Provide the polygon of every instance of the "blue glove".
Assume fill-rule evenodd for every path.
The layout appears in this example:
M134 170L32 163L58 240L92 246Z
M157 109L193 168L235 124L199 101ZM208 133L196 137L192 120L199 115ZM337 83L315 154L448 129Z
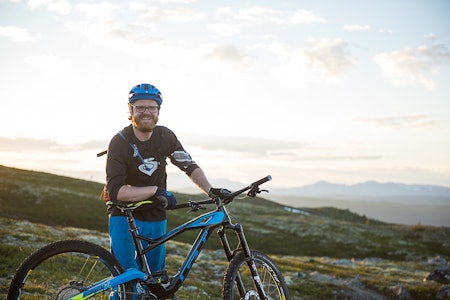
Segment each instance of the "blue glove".
M170 192L164 189L165 188L158 187L156 193L149 199L155 201L155 203L161 204L164 208L171 209L172 209L176 206L177 202L175 196Z

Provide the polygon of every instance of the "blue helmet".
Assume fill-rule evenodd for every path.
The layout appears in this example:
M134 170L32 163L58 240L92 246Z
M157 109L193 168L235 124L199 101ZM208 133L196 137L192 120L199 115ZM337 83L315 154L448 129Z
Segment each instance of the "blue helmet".
M160 105L162 104L162 96L160 91L154 86L150 84L144 83L142 84L136 85L136 86L132 88L128 95L129 103L131 104L140 99L154 100L155 101Z

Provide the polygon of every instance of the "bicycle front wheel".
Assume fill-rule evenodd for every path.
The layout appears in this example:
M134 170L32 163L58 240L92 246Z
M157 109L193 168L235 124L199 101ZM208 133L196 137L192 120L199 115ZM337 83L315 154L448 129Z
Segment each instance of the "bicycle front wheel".
M78 240L65 240L50 244L40 249L29 256L17 270L12 280L8 293L8 300L47 299L56 299L58 300L67 299L81 292L88 286L98 281L116 276L123 272L123 268L114 256L104 248L89 242ZM115 299L126 299L127 287L123 285L116 288L102 292L93 297L93 299L108 299L110 295Z
M243 251L239 251L230 262L225 274L224 279L222 295L224 300L244 299L249 300L260 300L248 263L250 258L246 258ZM252 255L260 278L262 287L268 299L275 299L286 300L291 299L289 293L287 286L281 272L273 261L268 256L261 252L257 251L252 251Z

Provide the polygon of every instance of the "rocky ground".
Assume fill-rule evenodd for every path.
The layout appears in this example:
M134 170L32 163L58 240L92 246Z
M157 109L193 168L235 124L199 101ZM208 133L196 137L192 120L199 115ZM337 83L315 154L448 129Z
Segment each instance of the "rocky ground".
M352 259L354 258L336 259L330 257L282 256L271 255L282 270L291 291L293 299L450 299L450 277L449 264L444 258L438 257L425 258L413 261L395 261L376 258ZM66 238L73 238L87 240L108 248L109 240L106 234L91 230L68 227L55 227L4 218L0 218L0 238L2 261L0 268L0 298L4 298L11 278L15 269L23 258L34 249L41 247L47 243ZM217 250L213 251L203 251L198 260L198 267L193 270L186 284L177 295L180 299L217 299L226 264L223 259L222 251ZM188 244L174 242L168 244L168 268L175 268L190 248Z

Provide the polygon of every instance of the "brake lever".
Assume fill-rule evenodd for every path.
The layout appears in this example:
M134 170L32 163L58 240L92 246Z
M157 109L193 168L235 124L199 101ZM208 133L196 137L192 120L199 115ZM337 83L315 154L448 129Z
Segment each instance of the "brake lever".
M262 193L260 192L265 192L269 193L269 191L264 189L263 190L259 189L259 187L257 186L253 188L247 193L247 196L251 197L255 197L256 195Z
M195 202L189 201L190 204L189 204L191 208L188 212L195 212L201 209L205 209L207 208L200 205L200 204Z

